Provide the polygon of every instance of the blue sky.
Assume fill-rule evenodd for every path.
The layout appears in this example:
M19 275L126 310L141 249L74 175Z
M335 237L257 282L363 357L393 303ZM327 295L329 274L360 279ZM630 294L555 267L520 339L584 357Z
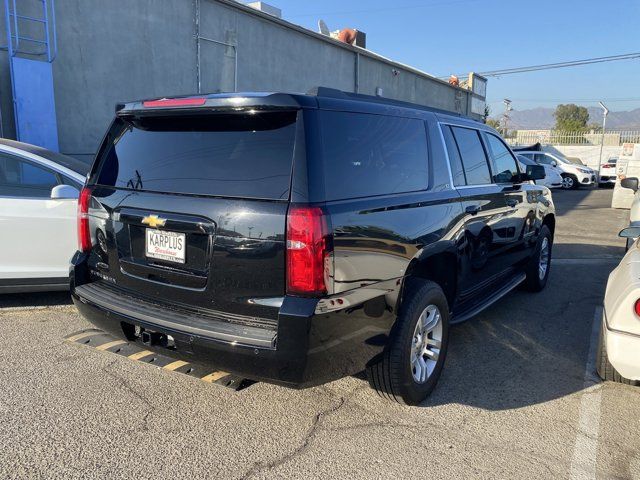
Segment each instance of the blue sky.
M511 0L350 0L267 0L282 9L284 19L316 30L318 18L324 19L332 31L347 26L367 32L367 45L370 50L438 76L499 69L629 53L640 52L640 0L634 0ZM612 111L640 108L640 59L512 75L489 79L488 100L494 115L502 111L502 98L513 99L514 108L520 110L541 106L552 107L559 103L576 103L591 107L601 98Z

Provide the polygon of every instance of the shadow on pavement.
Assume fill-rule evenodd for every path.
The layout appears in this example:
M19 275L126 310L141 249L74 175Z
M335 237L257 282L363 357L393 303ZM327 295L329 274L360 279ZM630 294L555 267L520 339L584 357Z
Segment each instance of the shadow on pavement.
M552 196L556 210L556 216L563 216L567 214L571 211L577 209L609 208L611 200L611 190L600 193L601 191L594 187L584 187L576 190L563 190L557 189L552 192ZM599 205L593 205L591 198L589 204L584 203L586 199L591 196L603 197L598 201Z
M55 306L73 305L71 299L69 292L41 292L37 293L9 294L0 294L0 313L3 308L15 308L19 307L30 308L37 308Z
M624 245L617 246L615 245L609 245L575 244L570 244L560 243L553 246L553 259L584 259L589 260L610 259L617 263L625 253L625 249Z
M512 409L542 403L583 390L584 376L595 312L602 303L607 277L618 262L605 260L597 264L553 264L548 285L544 291L537 294L516 290L470 321L452 328L450 345L443 375L434 393L424 406L459 403L490 410ZM603 253L597 246L591 246L590 253L595 256ZM565 245L568 251L579 246Z

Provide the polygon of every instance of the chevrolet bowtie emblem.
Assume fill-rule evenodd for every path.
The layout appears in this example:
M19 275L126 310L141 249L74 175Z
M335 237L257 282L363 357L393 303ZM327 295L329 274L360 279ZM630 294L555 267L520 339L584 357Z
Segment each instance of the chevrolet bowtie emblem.
M151 215L147 216L142 219L142 223L149 226L154 228L157 227L162 227L166 224L166 219L159 217L156 215Z

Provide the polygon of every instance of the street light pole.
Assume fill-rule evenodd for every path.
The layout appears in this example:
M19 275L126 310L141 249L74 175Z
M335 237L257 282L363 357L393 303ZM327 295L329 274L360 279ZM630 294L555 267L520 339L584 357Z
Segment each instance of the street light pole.
M599 160L598 173L599 176L602 164L602 158L604 141L606 124L607 114L608 116L609 111L605 105L601 102L599 102L599 103L603 110L603 122L601 140Z
M506 138L508 135L508 122L510 118L508 113L512 110L511 103L512 103L510 99L509 99L504 98L503 102L505 106L505 110L503 116L504 129L503 136Z

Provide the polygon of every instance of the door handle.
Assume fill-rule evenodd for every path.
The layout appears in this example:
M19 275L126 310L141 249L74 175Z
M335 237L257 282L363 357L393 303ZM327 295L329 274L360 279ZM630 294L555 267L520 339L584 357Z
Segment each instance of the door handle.
M507 199L506 202L507 206L512 207L512 208L517 206L520 203L519 200L515 199Z
M465 210L467 214L473 215L477 215L480 210L481 210L481 206L479 205L469 205L471 206L467 206Z

